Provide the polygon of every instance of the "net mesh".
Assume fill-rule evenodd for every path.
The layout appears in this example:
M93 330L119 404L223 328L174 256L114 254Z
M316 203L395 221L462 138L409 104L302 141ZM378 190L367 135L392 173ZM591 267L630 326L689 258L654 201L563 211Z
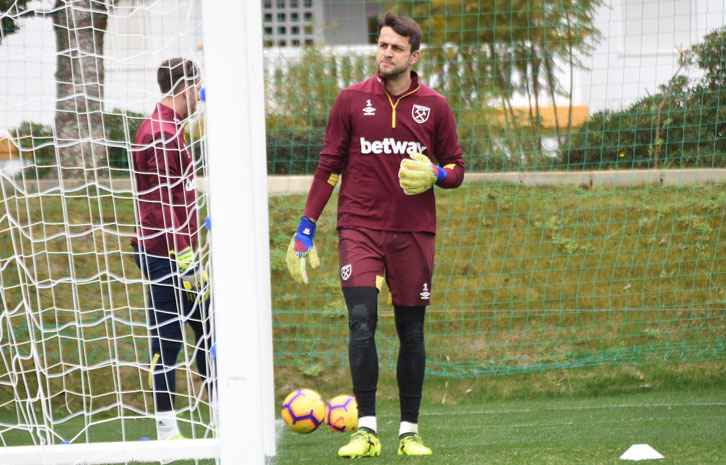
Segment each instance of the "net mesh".
M137 129L159 100L157 69L163 60L180 55L203 63L200 7L197 1L129 1L101 2L88 0L69 2L0 2L3 28L0 43L0 195L0 442L4 446L26 444L51 444L108 441L137 441L143 437L155 438L154 404L149 383L151 364L147 306L149 278L142 276L134 260L130 240L136 229L131 151ZM188 333L176 365L177 381L176 407L185 436L196 438L210 436L209 395L194 362L194 338ZM187 133L198 179L207 179L203 137L194 115L188 120ZM202 219L207 199L201 181L198 197ZM206 245L201 251L202 260L209 259Z

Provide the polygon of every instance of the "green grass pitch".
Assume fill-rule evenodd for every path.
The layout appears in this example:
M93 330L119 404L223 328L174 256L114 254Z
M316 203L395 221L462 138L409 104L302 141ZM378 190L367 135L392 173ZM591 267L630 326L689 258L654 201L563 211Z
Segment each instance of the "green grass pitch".
M441 383L431 379L426 388L420 421L421 435L435 453L429 457L401 457L397 456L398 405L394 396L380 395L378 403L379 434L382 444L382 457L359 460L354 463L402 463L436 465L569 465L582 464L601 465L634 463L619 460L620 455L633 444L648 444L665 456L663 460L639 462L666 465L684 464L713 465L726 463L726 390L721 382L708 386L700 385L642 388L642 392L618 392L622 387L614 386L616 391L549 397L551 393L513 399L490 399L473 393L446 404L432 401ZM342 464L350 461L337 457L337 449L348 441L349 435L331 432L324 426L307 435L293 433L278 419L277 436L277 456L267 459L267 465ZM154 435L153 422L149 419L126 422L126 440ZM90 440L96 442L119 440L120 432L117 423L93 426ZM214 460L172 462L176 465L213 465ZM502 383L496 378L480 378L472 381L482 385ZM191 435L190 425L184 421L181 425L183 433ZM516 382L526 382L525 378L517 378Z
M537 464L567 465L572 464L631 464L618 458L632 444L647 443L665 456L665 460L641 462L663 465L678 464L726 464L726 393L721 389L705 390L613 395L590 398L571 398L484 402L470 400L456 405L424 404L420 423L422 437L435 453L429 457L398 457L397 448L398 411L393 401L379 403L379 429L382 446L382 457L365 460L371 463L424 463L428 465ZM308 435L295 434L283 426L278 435L278 456L270 460L270 465L303 464L307 463L319 465L346 463L337 456L337 449L347 441L348 435L334 433L322 428Z

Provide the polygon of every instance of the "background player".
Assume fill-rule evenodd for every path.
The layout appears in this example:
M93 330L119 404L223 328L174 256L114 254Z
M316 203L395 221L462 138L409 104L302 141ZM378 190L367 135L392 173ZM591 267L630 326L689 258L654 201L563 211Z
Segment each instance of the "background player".
M137 191L137 213L140 223L137 227L137 237L132 239L136 261L150 285L148 314L151 327L151 362L150 383L154 393L158 439L184 439L178 428L174 407L175 379L174 365L182 345L185 320L193 329L196 341L196 365L201 376L207 378L206 356L210 341L208 310L209 289L205 272L194 262L198 239L198 226L194 164L183 135L184 120L196 110L200 89L199 68L191 61L180 57L164 61L158 69L157 81L164 96L153 112L141 125L135 137L136 148L133 160Z
M307 283L306 256L314 269L320 264L313 242L317 221L341 174L343 178L339 192L337 221L341 283L349 315L349 361L354 391L359 409L359 429L338 453L343 457L375 456L380 454L375 407L378 372L375 332L377 321L377 296L385 278L392 295L396 328L400 343L397 371L401 410L398 455L430 455L431 451L418 436L418 419L425 368L424 325L425 307L430 303L436 226L435 200L432 187L455 188L463 182L464 167L452 112L444 97L419 82L417 74L410 69L420 58L421 29L412 19L390 13L380 21L376 59L378 72L376 76L343 90L331 110L319 161L300 224L287 251L287 267L296 281Z

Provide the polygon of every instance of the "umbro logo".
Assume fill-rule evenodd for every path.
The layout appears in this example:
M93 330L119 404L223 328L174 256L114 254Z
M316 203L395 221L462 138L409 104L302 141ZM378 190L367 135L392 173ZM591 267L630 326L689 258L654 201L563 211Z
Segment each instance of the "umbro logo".
M422 291L420 294L420 298L423 300L430 300L430 296L431 294L428 288L428 287L427 283L424 283L423 286Z
M374 116L375 114L376 108L373 107L369 98L365 101L367 102L366 107L363 108L363 112L365 116Z

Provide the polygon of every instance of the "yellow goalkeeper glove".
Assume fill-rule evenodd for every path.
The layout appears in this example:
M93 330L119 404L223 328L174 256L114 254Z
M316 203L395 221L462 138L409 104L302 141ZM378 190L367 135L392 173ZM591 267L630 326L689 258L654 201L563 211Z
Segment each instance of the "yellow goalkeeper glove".
M185 293L188 300L192 302L196 301L200 297L205 301L210 298L211 290L211 283L207 271L198 267L195 267L182 277L182 284L186 292Z
M311 268L315 269L319 267L320 262L313 240L317 226L308 217L303 217L300 222L297 231L294 235L287 250L286 257L286 261L288 269L295 282L307 284L308 280L306 272L306 256L309 260Z
M404 158L401 162L399 172L399 182L405 194L410 195L414 195L422 193L431 188L434 184L438 184L446 178L446 170L433 164L427 156L417 152L412 152L409 158Z
M207 271L202 269L198 266L194 265L195 257L191 247L189 246L179 252L170 251L170 255L176 256L176 263L179 270L182 275L181 280L187 299L194 302L201 293L203 300L208 300L211 292L211 285Z
M185 273L194 261L194 253L191 247L188 246L179 252L172 250L171 249L170 254L176 257L176 263L178 268L181 273Z

